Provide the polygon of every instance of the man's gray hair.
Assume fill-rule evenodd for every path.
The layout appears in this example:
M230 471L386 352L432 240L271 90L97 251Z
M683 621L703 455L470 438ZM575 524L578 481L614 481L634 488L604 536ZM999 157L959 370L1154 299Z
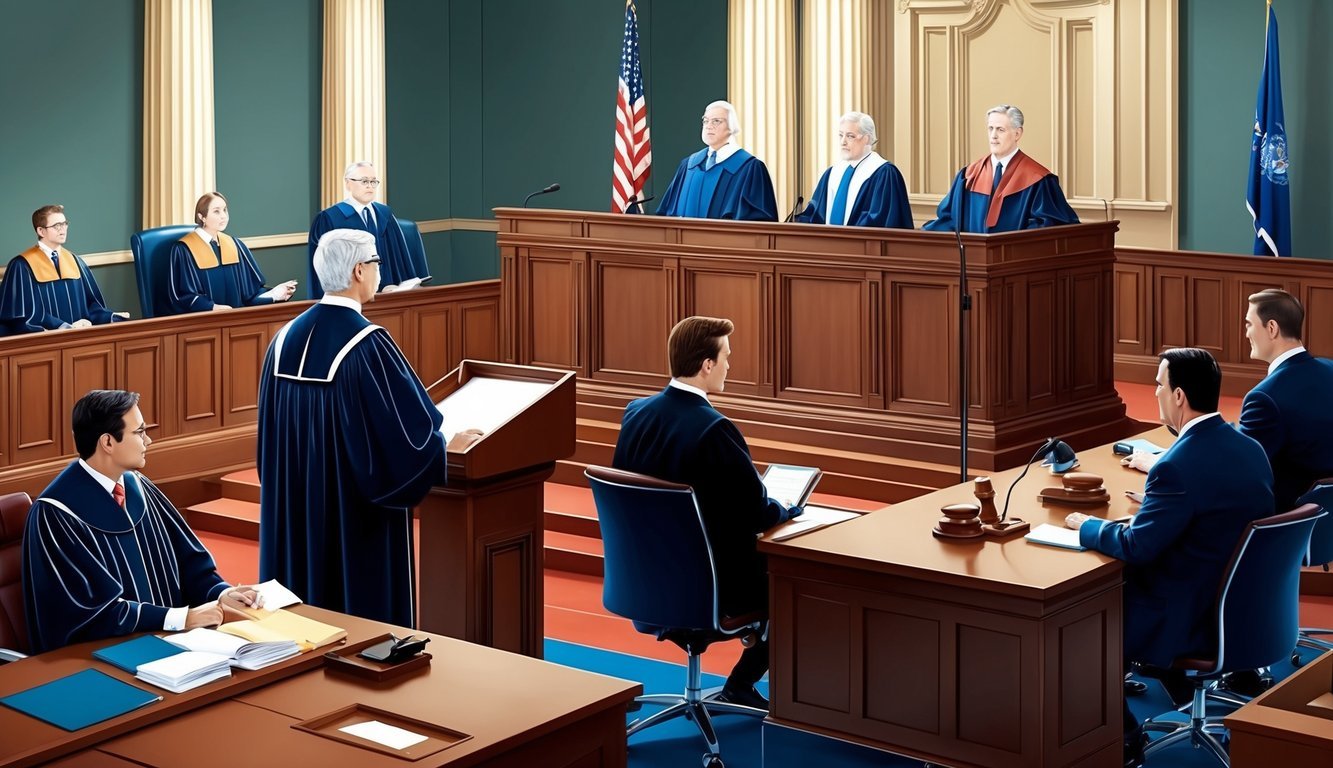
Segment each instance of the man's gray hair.
M374 167L374 163L366 160L359 160L348 165L345 169L343 179L348 180L359 178L353 175L358 167Z
M345 229L335 229L326 233L320 238L313 259L313 267L325 292L340 292L348 289L355 266L376 256L375 250L376 242L375 236L363 230Z
M730 102L723 100L718 100L706 105L705 112L716 107L726 110L727 114L728 127L731 133L735 134L739 133L741 129L735 107Z
M1018 108L1014 106L1006 104L1001 104L989 109L986 113L987 121L991 114L1003 114L1007 115L1013 128L1022 129L1024 124L1024 116L1022 111Z
M877 144L877 136L876 127L873 119L867 114L856 111L850 111L838 118L835 129L840 129L843 123L855 123L857 131L862 135L869 137L872 145Z

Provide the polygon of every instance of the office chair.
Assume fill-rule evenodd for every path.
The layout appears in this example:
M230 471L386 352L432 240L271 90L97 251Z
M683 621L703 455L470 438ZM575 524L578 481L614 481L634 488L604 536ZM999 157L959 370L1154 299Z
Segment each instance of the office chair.
M1304 562L1305 566L1322 566L1324 571L1328 571L1333 560L1333 513L1317 522L1311 537L1309 549ZM1333 648L1333 642L1319 636L1333 635L1333 628L1300 627L1296 649L1291 658L1293 665L1299 667L1304 663L1300 655L1299 648L1305 648L1313 650L1320 654ZM1297 501L1298 504L1317 504L1326 511L1333 512L1333 478L1326 478L1315 482L1310 490Z
M604 606L613 613L632 620L636 630L679 645L687 654L687 683L683 694L640 695L635 703L666 704L666 709L629 724L626 738L648 727L681 716L694 720L709 747L703 758L705 768L724 768L711 715L725 713L764 717L768 713L762 709L715 700L716 691L702 691L700 656L712 642L757 635L765 625L763 612L728 618L719 612L716 567L693 490L688 486L659 480L649 476L591 465L584 473L590 482L604 542Z
M131 237L131 250L133 255L136 278L143 317L150 318L168 314L169 261L172 244L194 230L194 225L170 225L134 233Z
M25 615L21 568L21 557L23 533L31 501L26 493L18 492L0 496L0 664L11 662L24 658L30 647Z
M1188 739L1196 748L1203 747L1221 766L1229 766L1228 750L1213 732L1225 731L1218 718L1205 716L1209 699L1235 705L1239 699L1217 690L1216 683L1227 672L1273 665L1287 656L1295 645L1298 621L1300 564L1317 520L1329 514L1315 504L1307 504L1292 511L1251 522L1244 531L1222 579L1217 604L1217 652L1214 658L1176 658L1172 667L1183 670L1195 686L1187 723L1148 721L1143 724L1144 733L1159 732L1166 734L1148 743L1144 750L1145 758L1171 744Z
M396 222L402 233L407 245L407 251L414 274L421 275L426 275L430 274L426 258L424 244L418 226L415 222L395 217Z

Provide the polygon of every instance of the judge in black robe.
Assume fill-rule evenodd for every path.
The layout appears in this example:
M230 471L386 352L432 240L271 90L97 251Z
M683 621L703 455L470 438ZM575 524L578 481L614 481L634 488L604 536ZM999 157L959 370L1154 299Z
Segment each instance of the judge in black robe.
M96 282L84 261L64 247L68 234L68 223L61 205L47 205L33 213L33 223L38 239L36 244L10 261L0 286L0 334L18 334L104 324L125 319L129 315L111 312L106 306Z
M146 631L176 630L220 624L224 613L216 606L201 605L216 600L232 608L253 604L257 598L253 588L230 587L217 572L213 559L166 496L139 472L150 440L145 432L137 394L117 391L92 391L75 405L72 421L80 459L66 467L33 503L24 528L22 571L25 610L33 651L44 652L72 643Z
M858 112L849 112L840 118L837 125L837 135L841 160L823 173L806 209L794 218L800 222L852 226L913 229L914 225L904 180L897 168L872 149L877 142L875 124L871 116Z
M283 327L274 337L263 364L259 390L258 467L261 481L260 578L277 578L310 604L407 627L415 627L413 526L411 510L433 486L445 482L445 439L440 433L443 417L387 331L361 315L362 304L373 300L380 281L374 238L364 231L334 230L323 237L313 260L328 290L319 302Z
M357 162L348 167L344 174L344 183L348 198L318 213L312 222L308 240L310 298L317 299L325 293L312 261L321 236L335 229L352 229L366 231L374 235L376 240L376 253L380 259L381 285L379 289L388 292L402 287L415 287L430 274L423 254L415 254L411 251L392 211L387 205L374 201L380 183L375 166L371 163Z
M771 179L764 163L737 145L733 136L740 130L733 106L724 101L716 101L708 106L702 120L701 137L707 146L682 161L664 193L656 212L660 215L701 218L770 221L777 221L777 205Z

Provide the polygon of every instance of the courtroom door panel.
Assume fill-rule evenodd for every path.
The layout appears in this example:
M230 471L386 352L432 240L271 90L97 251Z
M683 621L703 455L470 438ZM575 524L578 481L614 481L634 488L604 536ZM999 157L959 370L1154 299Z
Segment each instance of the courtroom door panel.
M730 367L726 383L726 392L772 397L774 392L773 359L773 268L767 265L757 266L748 262L725 263L682 260L681 265L683 296L681 318L696 315L731 319L735 327L730 339Z

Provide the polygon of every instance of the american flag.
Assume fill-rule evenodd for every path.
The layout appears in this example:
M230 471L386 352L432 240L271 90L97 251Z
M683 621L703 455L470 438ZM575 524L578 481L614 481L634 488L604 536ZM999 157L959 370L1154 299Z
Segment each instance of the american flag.
M639 60L639 38L636 11L633 0L626 0L624 35L618 88L614 145L612 208L613 212L624 212L633 198L640 197L651 168L651 151L647 121L645 96Z

